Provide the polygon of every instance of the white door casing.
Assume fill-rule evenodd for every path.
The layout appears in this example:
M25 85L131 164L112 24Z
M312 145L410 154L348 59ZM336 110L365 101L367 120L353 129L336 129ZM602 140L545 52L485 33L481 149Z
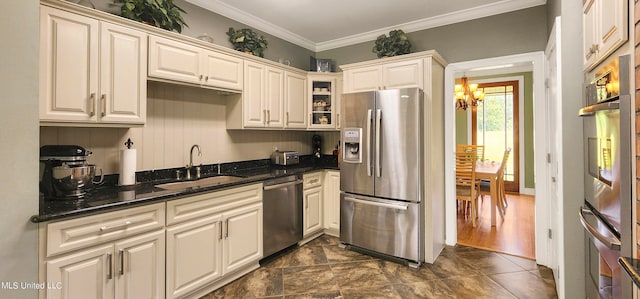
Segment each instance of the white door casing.
M559 274L559 259L563 258L559 253L564 251L562 249L563 243L557 241L563 239L564 232L560 224L563 206L560 202L563 193L562 174L562 131L559 126L562 122L561 115L561 108L559 96L562 92L561 80L557 80L562 76L560 59L561 55L560 41L561 23L560 17L556 17L545 51L546 103L546 111L544 121L547 126L546 134L547 142L547 146L546 150L547 156L547 166L548 202L549 228L550 229L548 250L549 260L548 266L553 270L554 277L557 288L561 290L564 286ZM559 291L558 294L565 293Z

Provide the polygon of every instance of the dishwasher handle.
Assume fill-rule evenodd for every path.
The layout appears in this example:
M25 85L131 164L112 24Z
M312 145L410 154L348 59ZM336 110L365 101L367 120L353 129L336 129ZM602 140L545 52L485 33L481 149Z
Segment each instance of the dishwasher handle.
M272 190L284 187L286 187L303 183L303 180L299 179L298 180L275 185L264 186L263 190L266 191Z

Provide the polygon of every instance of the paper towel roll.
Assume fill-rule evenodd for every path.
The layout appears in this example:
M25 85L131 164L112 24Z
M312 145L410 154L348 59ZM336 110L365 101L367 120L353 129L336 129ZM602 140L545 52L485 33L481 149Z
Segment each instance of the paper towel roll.
M120 164L119 185L132 185L136 183L135 175L136 169L136 149L125 149L120 151Z

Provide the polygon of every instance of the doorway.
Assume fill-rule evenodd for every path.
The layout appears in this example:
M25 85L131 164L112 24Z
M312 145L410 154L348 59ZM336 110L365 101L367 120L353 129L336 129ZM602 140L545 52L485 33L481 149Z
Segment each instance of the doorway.
M535 115L544 115L545 108L544 95L544 53L542 51L463 62L448 64L445 70L445 86L454 86L456 77L460 77L464 72L471 76L492 75L526 71L533 71L533 94L537 95L533 102L533 107ZM445 213L446 223L445 228L446 244L452 246L457 243L457 235L455 187L455 171L454 156L456 143L455 136L456 127L455 114L454 92L453 88L444 88L445 99L451 99L451 103L445 104L445 162ZM549 242L545 234L549 216L547 212L548 189L546 184L547 176L544 170L546 166L544 151L534 151L534 171L536 175L535 196L538 200L535 201L535 253L537 263L543 265L549 265L548 252ZM534 134L534 148L546 148L546 143L544 133ZM545 132L545 122L534 122L534 132Z

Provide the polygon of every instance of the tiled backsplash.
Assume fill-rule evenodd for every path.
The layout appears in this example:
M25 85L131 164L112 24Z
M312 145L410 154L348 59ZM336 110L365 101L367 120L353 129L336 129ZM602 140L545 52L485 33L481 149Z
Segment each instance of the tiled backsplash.
M260 159L268 158L275 147L282 150L295 150L303 154L311 154L311 138L314 132L291 131L226 130L226 120L225 116L227 96L221 95L211 90L154 82L149 82L146 126L139 128L84 128L62 127L40 127L40 144L75 144L85 147L93 152L89 162L103 168L105 174L117 173L119 168L119 151L125 148L124 143L130 137L137 151L137 171L181 167L189 163L189 149L194 144L198 144L202 151L202 157L194 157L194 164L213 164L218 161L225 162ZM335 132L319 133L328 141L323 143L323 153L331 154L337 140L339 134Z

